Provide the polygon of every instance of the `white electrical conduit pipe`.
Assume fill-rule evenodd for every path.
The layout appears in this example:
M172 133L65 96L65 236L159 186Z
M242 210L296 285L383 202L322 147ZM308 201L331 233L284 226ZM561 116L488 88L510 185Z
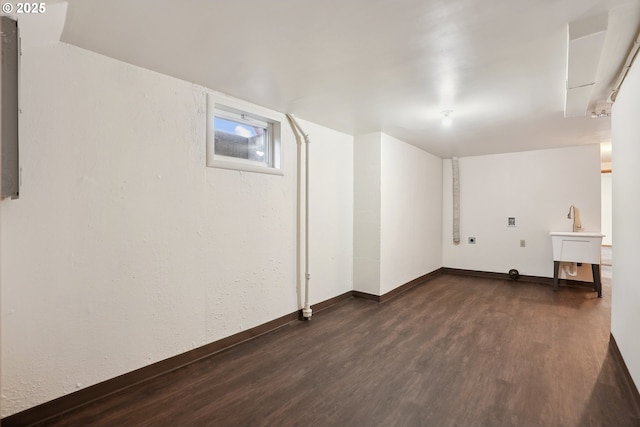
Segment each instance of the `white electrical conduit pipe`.
M632 46L619 76L609 97L608 101L611 103L615 102L617 95L622 84L637 55L640 48L640 32L639 32Z
M287 119L296 138L298 146L298 163L297 167L298 173L298 189L297 193L298 203L298 241L297 262L298 266L297 281L298 288L300 288L300 274L299 272L301 243L300 245L302 223L301 218L302 203L301 198L302 179L301 166L302 161L301 156L303 143L305 147L305 172L304 213L304 227L305 239L304 251L305 255L304 264L305 275L304 298L304 305L302 309L303 317L308 320L312 315L309 298L309 282L311 277L309 271L309 144L310 142L308 134L304 132L299 124L292 115L286 114Z
M452 184L453 188L453 244L460 244L460 209L459 166L457 157L452 157L452 174L453 180Z

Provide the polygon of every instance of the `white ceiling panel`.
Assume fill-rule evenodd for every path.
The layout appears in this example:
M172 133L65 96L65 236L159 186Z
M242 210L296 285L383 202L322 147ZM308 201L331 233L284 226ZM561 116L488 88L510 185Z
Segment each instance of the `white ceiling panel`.
M194 83L351 134L382 131L442 157L495 153L609 141L610 120L588 117L564 118L567 71L567 24L595 16L606 16L608 25L588 106L607 96L640 25L640 0L333 0L311 1L289 0L193 0L178 2L163 0L70 0L62 41ZM440 119L442 110L453 110L454 124L444 130Z

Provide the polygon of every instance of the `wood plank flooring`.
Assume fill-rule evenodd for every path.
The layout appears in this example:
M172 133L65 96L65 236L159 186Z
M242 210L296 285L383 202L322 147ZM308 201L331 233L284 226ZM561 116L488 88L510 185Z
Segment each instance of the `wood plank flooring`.
M352 298L320 313L309 322L297 322L173 372L128 389L43 423L48 426L90 425L95 426L557 426L640 426L640 409L636 407L609 345L609 329L611 290L610 279L603 274L603 299L587 289L562 288L555 294L549 286L521 282L442 275L383 304Z

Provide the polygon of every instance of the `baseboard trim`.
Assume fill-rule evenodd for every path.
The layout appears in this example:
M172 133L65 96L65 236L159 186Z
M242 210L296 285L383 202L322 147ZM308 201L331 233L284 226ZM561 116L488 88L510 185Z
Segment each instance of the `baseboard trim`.
M247 330L172 357L107 380L9 416L1 420L3 427L28 426L43 422L115 393L185 366L229 348L270 332L302 318L302 310L294 312ZM495 273L442 267L402 285L383 295L374 295L359 291L350 291L313 305L313 312L316 314L332 307L344 300L353 297L384 303L407 291L425 283L445 273L468 276L510 280L507 273ZM532 276L521 276L520 280L552 285L554 279ZM591 286L591 283L561 280L560 283L566 286Z
M352 293L353 297L373 301L379 303L381 302L381 296L360 291L352 291Z
M349 291L342 294L324 301L317 303L312 306L312 316L327 309L332 307L340 302L353 296L353 291ZM298 320L310 320L304 317L302 308L298 312Z
M447 267L443 267L442 269L444 273L456 275L469 276L483 278L497 279L513 281L510 277L508 273L489 272L483 271L460 269ZM537 276L521 275L517 281L543 284L553 286L553 278ZM559 279L559 286L574 287L593 288L593 282L588 282L564 279Z
M300 312L294 312L247 330L183 353L110 379L11 415L2 419L2 427L27 426L43 422L120 391L183 367L202 359L277 329L297 320ZM352 296L351 291L314 305L314 313L324 310L337 303Z
M626 382L626 384L633 397L634 403L636 406L636 410L640 411L640 393L629 371L625 361L621 353L614 336L610 333L609 347L617 361L622 368L623 372Z
M382 295L371 294L359 291L352 291L352 295L355 297L374 301L379 303L383 303L413 288L429 281L440 275L445 271L442 267L431 272L421 276L406 283Z
M183 353L88 387L3 418L1 422L4 427L28 426L43 422L115 393L185 366L224 350L282 327L296 320L303 319L302 310L294 312L247 330ZM353 297L367 299L382 303L388 301L396 296L428 281L443 273L441 268L413 280L381 296L373 295L358 291L350 291L313 305L313 313L316 314L330 308L342 301Z
M413 288L420 285L425 283L437 277L443 273L443 269L442 267L438 269L410 281L384 294L380 298L380 302L383 303Z

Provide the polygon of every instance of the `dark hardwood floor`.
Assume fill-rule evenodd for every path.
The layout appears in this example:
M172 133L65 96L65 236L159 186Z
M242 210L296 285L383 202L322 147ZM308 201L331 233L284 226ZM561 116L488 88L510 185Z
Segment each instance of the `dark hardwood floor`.
M352 298L314 316L310 322L294 322L273 332L43 423L49 426L89 425L98 426L617 426L640 426L640 409L636 407L609 343L611 285L607 271L603 271L604 298L598 300L595 293L583 288L562 288L555 294L549 286L521 282L442 275L383 304Z

